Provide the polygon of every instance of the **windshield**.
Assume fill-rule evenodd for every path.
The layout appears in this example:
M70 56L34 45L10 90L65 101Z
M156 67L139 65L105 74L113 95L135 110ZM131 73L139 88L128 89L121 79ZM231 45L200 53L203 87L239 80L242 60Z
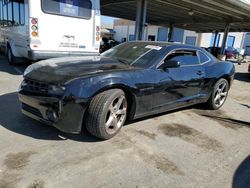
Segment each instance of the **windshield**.
M81 18L90 19L91 17L92 4L90 0L42 0L42 10L47 13L65 16L76 17Z
M146 67L150 65L156 61L159 57L163 55L163 51L164 51L167 44L159 43L136 42L135 42L127 42L129 43L124 43L113 48L101 54L101 56L102 56L110 58L115 59L125 64L142 67Z

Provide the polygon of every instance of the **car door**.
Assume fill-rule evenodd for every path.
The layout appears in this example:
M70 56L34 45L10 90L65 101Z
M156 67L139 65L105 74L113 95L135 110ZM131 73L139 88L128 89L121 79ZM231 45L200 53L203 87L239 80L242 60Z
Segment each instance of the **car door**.
M163 62L167 63L169 61L178 61L180 65L179 67L168 68L163 70L159 68L157 70L157 78L155 88L153 107L154 110L162 110L171 109L187 105L193 103L199 99L201 89L204 84L205 80L205 72L203 67L200 63L198 53L196 50L184 49L179 49L173 51L167 56Z

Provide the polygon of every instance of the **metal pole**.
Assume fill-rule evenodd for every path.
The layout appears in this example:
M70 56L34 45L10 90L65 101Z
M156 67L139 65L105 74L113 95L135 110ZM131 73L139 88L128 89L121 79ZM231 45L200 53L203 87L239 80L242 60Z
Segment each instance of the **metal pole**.
M168 42L171 42L172 40L173 29L173 25L174 24L170 23L168 37Z
M142 22L141 29L140 33L139 40L143 40L144 36L146 23L147 13L147 0L143 0L142 5L143 9L142 10Z
M216 44L218 35L218 31L215 32L214 44L213 42L213 47L216 47Z
M142 5L142 0L137 0L137 9L136 16L135 31L135 39L138 40L139 40L140 30L141 20L142 10L141 3Z
M230 23L228 23L225 28L223 39L221 49L221 54L224 54L225 52L226 44L228 35L230 28Z
M143 40L144 33L146 20L147 12L147 0L137 0L137 10L136 19L135 32L136 40Z

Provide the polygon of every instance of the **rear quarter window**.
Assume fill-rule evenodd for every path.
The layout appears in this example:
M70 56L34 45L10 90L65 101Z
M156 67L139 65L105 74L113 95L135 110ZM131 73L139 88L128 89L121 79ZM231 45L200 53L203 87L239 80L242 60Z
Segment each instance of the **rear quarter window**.
M210 58L204 53L200 51L199 50L199 54L200 62L201 64L206 63L210 61Z

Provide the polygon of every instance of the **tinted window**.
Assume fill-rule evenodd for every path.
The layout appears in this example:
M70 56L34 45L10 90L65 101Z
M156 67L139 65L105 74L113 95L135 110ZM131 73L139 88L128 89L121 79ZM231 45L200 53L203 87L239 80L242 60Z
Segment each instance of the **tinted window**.
M18 2L14 1L13 2L13 13L14 13L13 17L14 25L18 25L20 22L20 13L19 9L20 7Z
M3 3L2 5L3 1L4 0L0 0L0 24L2 27L3 23Z
M3 25L6 26L8 22L7 8L7 4L6 3L5 4L3 0Z
M166 59L167 60L171 60L180 62L180 65L195 65L199 64L199 60L197 54L197 52L195 51L179 50L180 51L175 51L170 54Z
M19 9L20 13L19 11L20 16L20 20L19 24L23 25L24 23L25 25L25 9L24 0L19 0Z
M13 21L12 23L13 19L13 13L12 6L12 2L10 1L7 5L7 7L8 11L7 9L8 15L8 22L9 20L8 25L12 25Z
M200 63L205 63L209 61L210 60L207 55L206 56L203 52L199 52L200 59Z
M9 1L4 0L0 0L0 24L3 26L21 25L24 24L24 0L7 0Z
M42 8L44 12L54 14L65 16L77 17L89 19L91 16L92 4L90 0L42 0Z

